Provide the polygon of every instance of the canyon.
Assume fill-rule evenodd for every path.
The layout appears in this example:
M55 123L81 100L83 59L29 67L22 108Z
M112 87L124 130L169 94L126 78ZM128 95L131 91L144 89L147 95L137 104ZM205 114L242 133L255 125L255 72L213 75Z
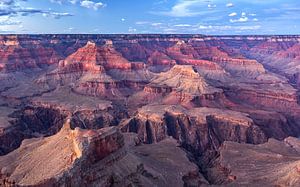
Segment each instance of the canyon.
M222 36L159 34L108 35L0 35L0 186L205 186L300 186L300 92L300 36Z

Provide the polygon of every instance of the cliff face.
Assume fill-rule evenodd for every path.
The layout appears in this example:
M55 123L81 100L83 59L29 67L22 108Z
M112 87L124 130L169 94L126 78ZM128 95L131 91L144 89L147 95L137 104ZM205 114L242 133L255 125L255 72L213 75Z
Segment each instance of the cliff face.
M1 186L21 185L40 186L49 186L78 185L107 186L112 185L116 186L133 185L157 185L161 186L169 184L173 186L182 186L184 182L181 178L185 177L186 182L190 180L189 175L194 175L193 180L197 179L199 184L208 182L201 176L197 176L197 167L193 164L189 162L183 151L176 147L176 141L168 139L159 144L148 147L142 146L136 147L134 143L135 136L131 134L126 134L125 137L115 127L96 130L90 130L70 129L70 120L67 121L59 133L51 137L34 139L24 141L19 149L5 156L0 158L0 165L1 169L0 182ZM162 166L172 170L168 172L163 172ZM31 163L35 163L37 167L31 168ZM160 156L166 156L167 160L163 160ZM148 158L141 156L147 154ZM156 154L152 154L154 150ZM26 154L28 150L30 153Z
M13 71L25 69L41 68L45 66L53 64L58 64L59 60L63 58L56 50L51 47L44 45L38 41L36 41L29 39L25 42L23 41L19 41L19 37L8 36L1 38L0 47L1 67L0 69L8 71Z
M282 139L282 135L280 132L286 133L283 137L294 134L293 124L280 126L284 119L274 119L273 124L268 128L263 127L269 123L265 121L263 123L259 113L253 114L248 116L247 114L228 110L223 110L212 108L208 108L204 107L187 110L184 108L173 105L148 105L139 110L135 117L128 120L121 125L122 130L126 132L134 132L138 134L140 138L146 143L153 143L158 142L170 136L178 140L185 146L192 149L195 154L201 154L208 150L217 150L220 145L225 141L241 142L255 144L266 142L268 138L273 138Z
M299 58L299 36L215 36L191 35L0 35L0 149L1 185L23 184L64 186L76 184L98 186L122 186L126 185L165 186L197 186L210 184L235 185L253 181L239 175L238 171L247 171L235 166L233 162L238 159L231 150L235 149L250 153L257 152L252 156L262 158L259 153L269 147L270 137L277 140L276 146L289 136L300 137L300 121L299 88L300 83ZM285 177L293 179L297 175L292 172L285 176L278 174L278 181L270 180L270 184L286 184ZM39 163L37 169L45 169L41 175L37 171L29 169L32 165L26 156L28 152L30 159ZM249 172L253 174L256 168L249 167ZM227 159L233 157L233 161L226 165ZM276 153L271 151L268 155L273 158ZM56 153L51 158L44 155ZM238 143L254 144L253 147ZM68 119L68 127L63 126ZM265 164L263 159L259 167ZM55 165L52 171L50 165ZM64 140L61 136L69 137Z

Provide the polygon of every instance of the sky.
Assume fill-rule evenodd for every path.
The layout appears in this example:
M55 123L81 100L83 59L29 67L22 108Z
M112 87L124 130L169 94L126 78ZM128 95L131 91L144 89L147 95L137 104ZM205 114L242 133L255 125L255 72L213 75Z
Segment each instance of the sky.
M74 34L78 33L93 34L141 33L142 34L152 33L173 34L199 34L218 35L283 34L300 34L300 0L0 0L0 34L16 33L21 34Z

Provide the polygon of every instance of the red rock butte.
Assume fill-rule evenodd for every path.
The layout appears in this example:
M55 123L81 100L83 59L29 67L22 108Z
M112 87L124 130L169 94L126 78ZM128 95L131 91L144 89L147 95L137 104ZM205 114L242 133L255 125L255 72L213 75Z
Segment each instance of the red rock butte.
M139 34L135 35L0 35L0 186L194 186L300 186L300 95L300 36L227 36Z

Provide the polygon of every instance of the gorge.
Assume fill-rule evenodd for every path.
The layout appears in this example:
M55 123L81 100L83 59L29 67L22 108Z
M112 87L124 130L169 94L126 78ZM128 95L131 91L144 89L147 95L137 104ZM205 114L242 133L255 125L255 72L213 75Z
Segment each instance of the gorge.
M300 186L300 138L300 96L300 36L295 35L263 36L216 36L179 34L85 35L0 35L0 186L182 186L238 186L255 184L259 186Z

